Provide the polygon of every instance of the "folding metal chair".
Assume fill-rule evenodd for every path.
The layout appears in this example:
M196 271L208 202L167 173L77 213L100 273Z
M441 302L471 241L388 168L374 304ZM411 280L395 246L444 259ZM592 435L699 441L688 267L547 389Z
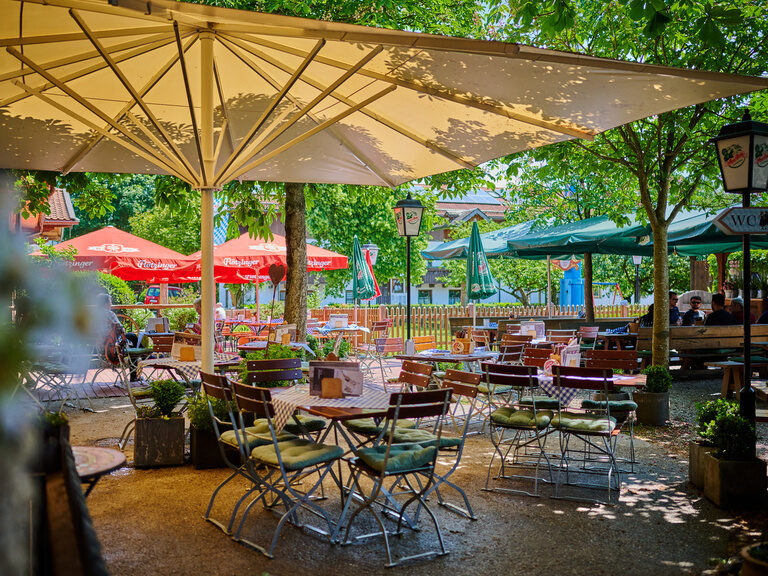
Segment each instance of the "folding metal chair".
M375 321L371 327L364 344L356 347L355 352L360 365L361 369L371 375L372 379L373 367L378 363L382 378L382 382L386 382L383 365L384 357L383 353L375 342L380 339L386 339L388 335L388 331L391 324L391 320Z
M598 339L599 327L597 326L580 326L578 333L579 343L582 351L595 348Z
M337 525L326 511L312 500L328 473L333 476L333 467L345 451L339 446L322 444L301 437L283 441L276 431L273 422L274 410L269 389L252 387L234 382L236 402L240 410L266 419L271 440L269 444L258 446L251 451L243 469L260 493L245 508L232 539L261 552L267 557L272 558L282 528L286 521L331 538L338 532ZM284 510L279 519L268 548L243 537L243 530L247 518L254 505L261 500L269 510L275 510L279 504ZM298 513L303 510L321 518L327 526L327 530L305 524L300 521ZM239 423L241 439L246 437L247 430ZM298 487L308 480L308 487Z
M554 352L554 348L539 348L528 346L525 347L523 354L523 365L528 366L533 366L543 368L547 361Z
M499 355L498 360L500 363L513 364L521 364L524 348L524 344L514 344L506 345L502 343L499 348Z
M621 481L620 472L615 455L615 450L620 430L620 426L611 414L610 402L605 402L603 406L592 408L587 411L561 407L552 418L551 427L560 432L560 461L556 478L555 497L580 501L584 500L611 504L612 484L615 477L615 493L620 497ZM578 447L573 452L581 455L584 464L589 453L591 463L595 461L594 453L601 455L606 467L602 469L581 467L581 473L605 473L607 477L607 499L603 500L560 496L560 487L565 484L592 488L596 488L595 484L570 482L571 441L574 437L584 443L584 448ZM560 395L564 389L601 392L607 395L613 390L611 370L553 366L554 382Z
M539 384L537 369L533 367L487 364L487 381L498 387L507 387L521 391L518 402L499 407L490 414L490 438L494 448L494 453L489 464L484 490L519 493L538 497L539 473L543 458L546 464L550 481L552 477L551 463L546 450L546 439L550 432L549 425L554 412L538 406L535 391ZM533 492L505 487L490 486L494 461L498 455L499 461L499 470L494 480L516 478L531 479L535 482ZM534 468L533 476L506 473L507 466L515 467L524 466ZM540 399L540 404L547 404Z
M351 515L345 527L343 543L348 544L370 537L383 536L387 555L387 567L395 566L414 559L448 554L437 519L427 503L426 496L431 490L435 482L435 465L441 440L443 419L448 409L451 393L450 389L409 393L397 393L392 395L385 425L374 446L356 450L354 457L347 460L351 471L350 487L340 521L341 526L352 504L362 496L363 501ZM415 519L422 508L426 510L435 527L438 539L439 549L403 556L394 562L390 545L390 535L402 535L403 523L410 526L414 521L406 516L406 511L413 504L417 505ZM420 418L434 417L434 443L426 446L419 444L396 444L393 439L400 418ZM357 517L364 510L370 511L377 523L379 531L350 538L350 533ZM388 530L379 511L380 507L398 515L397 528L393 533ZM368 492L361 481L364 476L374 483ZM403 505L394 506L396 497L405 497Z

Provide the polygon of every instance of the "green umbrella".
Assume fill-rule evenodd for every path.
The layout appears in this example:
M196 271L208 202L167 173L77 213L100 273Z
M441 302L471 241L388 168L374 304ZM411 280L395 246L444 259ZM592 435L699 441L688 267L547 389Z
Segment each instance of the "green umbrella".
M494 281L490 271L477 224L478 223L474 222L470 239L467 261L466 275L467 281L467 295L469 299L481 300L489 297L498 292L494 285Z
M354 236L353 257L353 298L356 300L364 300L372 298L376 296L375 282L370 270L363 255L357 236Z

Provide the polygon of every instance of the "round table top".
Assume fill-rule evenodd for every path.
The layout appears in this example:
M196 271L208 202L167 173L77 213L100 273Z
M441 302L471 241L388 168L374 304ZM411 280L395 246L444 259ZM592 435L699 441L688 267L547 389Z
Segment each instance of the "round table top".
M124 465L126 461L126 457L121 451L109 448L96 447L92 446L72 446L73 453L77 472L81 480L100 476L117 469Z

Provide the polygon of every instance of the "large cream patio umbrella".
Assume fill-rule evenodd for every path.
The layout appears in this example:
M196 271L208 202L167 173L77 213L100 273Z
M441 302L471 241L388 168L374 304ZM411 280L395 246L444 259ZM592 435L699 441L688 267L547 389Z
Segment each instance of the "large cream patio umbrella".
M599 132L655 114L701 102L768 87L768 80L623 62L498 42L469 40L330 23L161 0L0 0L0 168L172 174L202 191L203 369L211 371L213 343L213 281L212 258L213 191L234 178L290 182L326 182L393 186L422 176L476 165L502 155L573 138L589 139Z

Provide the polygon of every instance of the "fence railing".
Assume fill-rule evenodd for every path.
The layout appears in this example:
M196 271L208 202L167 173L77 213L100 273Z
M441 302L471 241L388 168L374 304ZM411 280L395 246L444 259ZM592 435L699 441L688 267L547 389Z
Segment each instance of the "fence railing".
M411 311L411 336L434 335L438 347L447 347L451 340L450 318L472 316L471 306L412 306ZM329 307L310 310L311 317L322 322L327 322L331 314L347 314L350 323L355 322L362 326L370 327L375 320L392 319L391 337L406 337L406 307L401 305L382 305L377 307L361 307L357 309ZM538 306L477 306L476 315L477 319L490 318L508 318L512 317L521 319L550 317L577 318L585 313L585 306L550 306L549 310L543 305ZM639 317L647 312L647 305L595 305L595 318L628 318Z

